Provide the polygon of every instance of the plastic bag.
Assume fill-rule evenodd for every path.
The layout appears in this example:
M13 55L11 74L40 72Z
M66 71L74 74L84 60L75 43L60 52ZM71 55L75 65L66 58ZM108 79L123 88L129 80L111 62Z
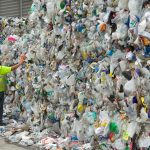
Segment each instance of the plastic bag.
M129 0L128 7L130 11L130 14L134 15L139 16L139 15L141 12L142 5L142 1L140 0Z
M124 85L124 89L126 93L132 93L136 91L137 89L136 84L134 79L133 77L130 81L126 81L128 82Z
M119 0L118 7L121 9L127 9L128 7L128 1L130 0Z
M143 137L139 139L139 146L142 148L149 148L150 144L150 138L148 137Z
M127 131L129 136L130 136L132 139L137 129L138 124L136 123L138 122L132 122L130 123L129 123Z

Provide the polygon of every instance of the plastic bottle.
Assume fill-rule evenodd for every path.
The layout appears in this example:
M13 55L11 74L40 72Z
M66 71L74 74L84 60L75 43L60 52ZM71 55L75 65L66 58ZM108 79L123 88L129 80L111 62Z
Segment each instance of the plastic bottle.
M106 73L105 72L101 72L101 82L102 84L106 83Z

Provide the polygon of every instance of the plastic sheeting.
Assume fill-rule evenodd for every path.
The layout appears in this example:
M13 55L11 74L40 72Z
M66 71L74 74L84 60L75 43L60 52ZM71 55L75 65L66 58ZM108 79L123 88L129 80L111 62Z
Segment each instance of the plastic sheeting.
M95 150L104 149L133 150L143 148L148 148L150 145L149 135L150 101L150 73L149 69L150 61L150 29L149 25L150 21L150 5L148 1L134 0L109 0L105 1L101 0L84 0L80 1L74 0L70 1L64 0L55 1L49 0L34 0L31 9L31 13L28 19L20 19L10 18L1 20L3 27L3 34L9 35L0 47L2 54L1 59L4 65L11 65L17 63L17 58L20 53L26 53L27 59L26 64L18 69L15 73L11 73L9 79L9 89L5 101L6 105L5 110L6 118L9 124L6 131L2 128L1 129L4 134L10 141L19 143L26 146L33 145L47 149L91 149Z

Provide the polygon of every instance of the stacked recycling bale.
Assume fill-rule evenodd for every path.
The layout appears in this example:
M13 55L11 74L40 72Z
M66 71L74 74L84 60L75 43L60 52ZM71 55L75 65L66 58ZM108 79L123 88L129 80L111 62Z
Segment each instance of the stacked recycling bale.
M31 14L27 20L18 20L11 18L15 25L24 24L21 26L13 26L13 28L9 25L3 30L8 36L1 47L3 59L3 63L11 65L17 63L17 58L20 53L27 53L27 61L25 65L10 75L8 95L5 101L7 104L5 111L7 115L6 119L12 118L10 125L22 129L22 133L17 132L14 136L12 130L4 134L13 142L20 142L21 145L33 145L32 139L36 141L38 146L44 146L47 150L58 147L69 149L74 148L97 149L108 149L115 148L120 150L127 149L132 146L132 149L137 149L143 147L149 148L150 144L149 129L150 107L149 94L150 86L149 58L150 44L149 21L150 23L149 1L131 0L110 0L104 1L84 0L80 1L74 0L70 1L64 0L54 1L50 0L44 1L34 0L31 9ZM51 137L51 133L55 133L62 138ZM10 29L13 34L10 36ZM2 22L8 22L7 19Z

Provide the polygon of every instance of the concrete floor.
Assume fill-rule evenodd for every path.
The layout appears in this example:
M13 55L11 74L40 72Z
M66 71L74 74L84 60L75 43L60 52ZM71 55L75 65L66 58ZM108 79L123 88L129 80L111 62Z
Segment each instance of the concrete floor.
M17 145L10 144L4 141L4 139L0 137L0 150L28 150L21 147L15 146Z

